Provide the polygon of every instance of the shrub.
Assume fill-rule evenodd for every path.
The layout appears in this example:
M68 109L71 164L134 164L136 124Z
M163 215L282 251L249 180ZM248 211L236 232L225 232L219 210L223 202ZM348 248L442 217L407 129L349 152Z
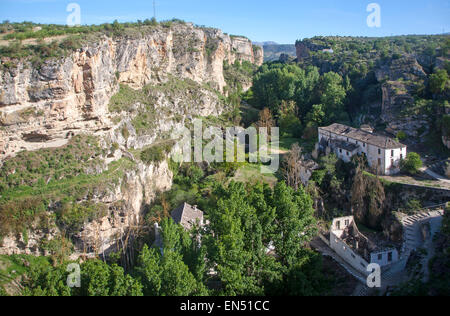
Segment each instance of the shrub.
M406 205L406 211L409 213L413 213L418 211L422 209L422 205L420 201L415 199L408 201L408 203Z
M407 156L405 160L401 161L401 171L412 175L417 174L420 169L423 165L423 163L420 157L417 153L412 152L407 155Z
M144 163L149 164L156 162L157 163L162 162L170 152L173 147L174 144L172 142L168 142L163 144L155 145L141 152L140 158Z
M397 134L397 139L401 141L402 141L406 140L407 136L405 132L401 131L400 130Z
M83 226L87 222L94 220L103 216L106 214L106 209L105 205L101 204L95 204L86 202L79 204L76 203L72 204L65 204L57 213L58 223L63 226L65 230L71 233L79 231Z
M32 228L33 224L36 224L36 221L40 216L45 215L46 207L43 200L39 197L32 197L29 198L5 202L0 203L0 236L4 237L11 233L22 233L27 230Z
M126 140L128 139L130 135L129 131L125 125L124 128L123 126L121 133L122 131L122 135Z

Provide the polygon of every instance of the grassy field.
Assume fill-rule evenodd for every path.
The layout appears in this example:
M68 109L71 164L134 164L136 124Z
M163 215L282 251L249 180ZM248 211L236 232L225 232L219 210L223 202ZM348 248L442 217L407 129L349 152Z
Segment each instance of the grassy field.
M238 182L251 183L263 182L268 184L273 188L279 180L272 174L261 174L261 166L257 164L251 164L247 163L237 171L235 176L231 179Z

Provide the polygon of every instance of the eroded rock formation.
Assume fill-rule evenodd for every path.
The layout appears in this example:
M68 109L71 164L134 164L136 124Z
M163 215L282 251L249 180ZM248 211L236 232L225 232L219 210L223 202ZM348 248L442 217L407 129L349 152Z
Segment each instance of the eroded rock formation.
M104 164L89 172L95 174L100 174L108 168L108 164L126 158L133 163L116 182L107 183L104 188L92 191L78 202L88 201L106 206L106 215L88 223L73 237L73 256L104 254L124 246L141 223L144 207L153 201L157 193L167 191L172 185L172 175L167 162L144 164L129 151L142 148L153 144L164 135L182 127L196 116L219 116L227 107L217 94L223 93L226 85L223 70L224 62L246 61L260 65L263 61L263 49L255 49L248 39L241 37L232 37L214 29L197 28L190 24L180 24L167 27L158 26L143 35L133 37L127 36L112 38L104 36L65 57L44 62L39 68L34 68L30 62L21 61L14 67L0 72L0 161L13 157L20 151L65 146L74 135L83 134L96 135L105 151ZM41 245L65 235L54 222L44 228L37 225L25 235L20 233L2 237L0 250L1 254L25 253L38 255L48 253ZM126 109L111 111L110 105L111 97L119 92L121 85L127 86L142 94L145 88L146 102L136 102ZM136 127L135 119L153 123L145 129Z
M222 93L226 84L223 73L224 60L231 64L238 60L261 64L263 60L263 49L254 49L251 41L242 37L233 37L223 34L220 30L197 28L189 24L174 24L171 28L155 27L150 33L134 38L128 37L110 38L105 36L73 53L68 57L45 62L40 68L33 68L30 62L20 62L15 68L0 71L0 124L3 128L0 132L0 159L22 150L34 150L38 148L58 146L65 143L68 135L81 131L95 133L114 128L108 108L109 100L119 89L119 84L125 84L135 89L139 89L148 84L157 84L167 81L170 75L183 79L189 79L201 85L208 84ZM42 142L34 141L30 143L24 135L30 134L42 135Z

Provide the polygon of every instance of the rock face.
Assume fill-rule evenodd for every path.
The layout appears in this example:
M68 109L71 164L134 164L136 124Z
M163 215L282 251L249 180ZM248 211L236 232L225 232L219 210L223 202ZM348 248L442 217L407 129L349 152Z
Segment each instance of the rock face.
M314 43L309 40L304 40L302 41L298 41L295 46L296 48L296 52L297 58L299 61L304 59L310 57L310 52L313 51L313 52L322 51L326 49L329 49L329 47L324 45Z
M157 193L171 189L173 176L166 161L155 165L147 165L140 163L133 169L126 172L123 179L108 190L99 192L96 196L90 198L90 202L103 203L107 209L105 216L85 224L82 230L73 237L74 248L71 257L75 259L81 256L92 257L98 255L107 255L111 252L121 248L126 242L127 237L135 235L137 228L141 222L144 206L150 204L154 199ZM55 225L51 224L43 229L40 225L36 224L34 229L29 232L27 238L22 235L11 235L3 238L0 253L8 255L16 254L49 255L48 251L42 249L43 243L51 241L61 236L61 230Z
M427 75L420 64L418 63L417 59L412 56L407 56L400 58L391 60L390 62L378 68L375 72L376 77L378 81L382 81L383 79L387 79L392 81L396 81L400 79L407 80L426 79Z
M17 67L6 71L0 71L0 160L21 150L34 150L38 148L59 146L65 143L68 135L82 131L94 133L111 129L113 125L108 110L108 104L111 97L118 91L120 83L126 84L134 89L139 89L148 84L156 84L167 81L169 74L182 79L190 79L200 84L208 84L221 92L226 85L223 73L224 60L233 64L236 60L262 64L263 56L262 48L254 50L251 42L247 38L226 36L220 30L196 28L190 24L174 24L171 28L157 27L143 36L111 38L105 36L73 53L68 57L44 63L38 70L29 63L19 63ZM25 135L35 135L31 140Z
M105 203L109 207L107 216L101 218L86 225L82 231L76 236L75 249L74 256L81 254L93 255L98 254L107 255L111 252L121 248L126 242L127 236L133 236L142 219L143 207L151 203L155 198L157 193L166 191L171 188L173 175L168 167L167 162L162 162L161 164L148 166L141 163L138 164L137 168L126 173L122 183L116 187L116 192L112 192L108 195L99 197L99 202Z
M417 83L424 83L427 79L426 73L415 57L411 56L404 57L392 60L376 69L375 74L376 78L381 85L383 95L382 102L382 110L381 117L382 121L388 123L388 130L395 134L400 131L405 132L407 136L416 137L421 136L418 131L422 134L428 132L428 122L426 116L414 115L403 115L402 111L415 103L413 95L415 91Z
M216 116L222 113L225 106L216 93L223 92L226 85L223 70L224 62L246 61L260 65L263 61L263 51L259 47L255 49L248 39L241 37L231 37L215 29L197 28L190 24L176 23L169 28L158 26L141 36L125 36L117 38L102 37L65 57L46 62L39 68L33 68L29 62L19 62L16 68L0 71L0 163L20 151L63 146L75 135L87 133L98 137L103 148L108 149L113 144L118 148L104 157L107 164L125 157L132 161L134 167L126 170L120 181L111 185L108 190L91 193L84 200L106 205L108 214L84 225L83 229L73 237L73 258L83 255L107 254L128 242L141 221L145 206L153 201L157 193L170 189L172 185L172 174L166 161L156 164L147 165L139 161L129 151L154 144L163 135L183 127L195 116ZM56 239L62 234L54 223L45 229L37 227L26 236L20 235L3 236L0 254L46 254L46 250L42 248L42 242ZM142 93L142 88L151 86L145 92L153 112L148 112L149 105L137 102L125 111L110 112L110 100L120 89L121 84L136 90L136 94ZM154 123L146 129L138 129L132 121L146 115L145 124L150 120ZM103 169L92 172L102 173Z

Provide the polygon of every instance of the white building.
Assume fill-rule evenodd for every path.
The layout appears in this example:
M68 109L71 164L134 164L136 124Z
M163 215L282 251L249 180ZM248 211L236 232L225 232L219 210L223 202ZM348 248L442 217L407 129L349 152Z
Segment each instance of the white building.
M388 175L397 174L400 170L400 161L406 158L407 152L407 146L391 138L385 136L374 134L366 130L358 129L339 124L334 124L329 127L319 127L319 149L324 150L329 150L335 152L338 157L348 163L355 154L365 154L368 160L369 166L376 170L381 174Z
M380 247L372 242L365 236L359 232L353 216L334 219L330 232L330 247L343 259L356 270L366 275L369 273L367 269L370 264L374 263L378 264L382 267L390 265L399 260L399 253L397 249L389 247L385 248Z

